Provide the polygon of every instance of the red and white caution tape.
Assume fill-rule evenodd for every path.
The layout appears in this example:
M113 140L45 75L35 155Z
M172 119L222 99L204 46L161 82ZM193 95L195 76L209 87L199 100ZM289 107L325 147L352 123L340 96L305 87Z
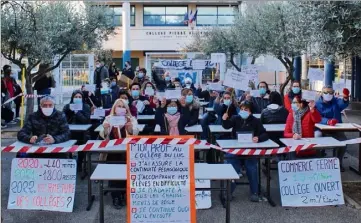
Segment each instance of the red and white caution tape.
M308 150L313 148L317 145L315 144L308 144L306 145L290 146L272 149L224 149L221 151L231 154L235 155L252 156L263 156L280 154Z

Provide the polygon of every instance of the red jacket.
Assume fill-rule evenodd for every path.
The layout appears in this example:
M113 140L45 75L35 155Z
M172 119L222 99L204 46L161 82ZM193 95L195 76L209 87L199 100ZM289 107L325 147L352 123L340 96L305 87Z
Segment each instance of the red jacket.
M292 103L287 93L284 97L284 107L290 112L292 112L291 103Z
M309 111L304 115L301 121L302 129L302 137L305 138L314 138L315 124L320 122L322 118L320 114L315 108L313 112ZM293 113L292 109L287 118L286 125L284 133L284 137L287 138L292 138L293 136L293 131L292 129L294 121ZM313 150L308 150L306 151L298 152L297 155L315 155L317 151Z

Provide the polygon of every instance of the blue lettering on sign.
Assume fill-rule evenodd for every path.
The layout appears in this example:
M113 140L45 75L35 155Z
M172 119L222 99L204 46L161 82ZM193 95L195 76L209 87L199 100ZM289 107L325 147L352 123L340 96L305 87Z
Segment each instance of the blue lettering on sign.
M190 78L192 79L192 83L196 83L197 77L197 72L194 72L191 71L187 72L180 72L178 73L178 77L183 84L185 79L186 78Z

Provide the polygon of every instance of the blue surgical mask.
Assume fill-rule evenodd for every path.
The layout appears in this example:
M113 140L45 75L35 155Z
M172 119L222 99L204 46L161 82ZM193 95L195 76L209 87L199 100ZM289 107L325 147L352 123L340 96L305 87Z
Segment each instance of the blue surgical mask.
M132 92L132 97L139 97L139 93L140 95L139 90L132 90L131 94Z
M73 100L74 104L82 104L82 98L74 98Z
M231 100L229 99L225 99L223 100L224 104L224 105L229 106L231 102Z
M111 82L111 86L113 87L116 86L116 82Z
M324 100L328 102L332 100L333 98L333 94L327 94L323 93L322 96Z
M293 111L297 111L298 109L297 105L293 103L291 105Z
M292 91L294 94L298 94L300 91L300 87L292 87Z
M249 112L242 110L239 112L239 116L240 115L242 119L247 119L249 116L250 115Z
M173 115L177 113L177 107L167 107L167 113L171 115Z
M193 95L187 95L185 100L187 104L188 103L191 103L193 100Z
M165 81L170 81L172 79L168 76L166 76L165 79Z
M259 91L261 95L265 95L266 93L266 88L259 88Z
M191 84L187 84L186 83L185 88L190 89L191 88Z
M144 77L144 73L140 73L142 72L138 73L138 78L143 78Z

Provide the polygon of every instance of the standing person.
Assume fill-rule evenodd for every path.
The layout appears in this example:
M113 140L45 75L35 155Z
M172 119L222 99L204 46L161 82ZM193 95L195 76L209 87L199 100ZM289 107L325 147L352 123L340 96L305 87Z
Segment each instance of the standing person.
M170 75L168 71L163 74L161 79L156 72L156 67L153 66L152 69L152 74L151 72L152 78L153 80L156 85L157 89L162 92L166 90L167 89L173 89L174 87L174 85L172 84Z
M4 65L3 68L4 77L2 78L1 87L2 99L2 103L9 99L10 98L17 96L22 93L21 87L17 84L16 80L16 76L12 73L11 66L9 65ZM19 114L21 103L21 97L17 97L14 101L16 113L15 115L15 119L13 122L14 115L11 108L12 102L9 103L4 106L2 106L2 114L4 111L4 115L1 117L4 117L5 122L11 124L15 124L15 121L19 119Z
M100 133L103 137L108 140L125 138L130 135L138 135L139 132L137 120L131 115L128 105L122 100L118 98L114 104L111 110L110 115L106 117L103 123L104 131ZM119 192L121 191L115 191L111 193L114 208L119 209L125 205L126 198L125 191ZM111 153L107 155L106 160L113 162L115 161L120 162L126 162L126 153ZM109 188L126 188L126 181L109 181ZM124 117L124 123L118 126L114 126L112 122L112 116Z
M122 71L122 75L124 75L130 79L133 80L135 77L134 70L132 69L130 61L126 61L125 64L125 66Z
M315 124L321 121L321 116L317 109L315 109L315 101L310 101L309 103L297 96L293 100L292 105L292 110L289 114L287 118L286 125L284 133L284 137L287 138L299 139L304 138L313 138L314 134ZM311 156L316 154L316 150L306 150L302 151L296 152L296 155L303 156Z
M114 104L115 102L119 97L120 88L119 87L117 84L117 79L113 77L114 78L111 78L110 86L111 92L111 103Z
M268 85L265 81L261 81L258 85L258 89L260 94L260 97L253 97L247 94L245 100L251 101L254 107L254 109L253 110L255 114L259 114L263 111L262 110L266 108L269 103L269 95L270 91Z
M142 86L143 84L149 80L146 74L147 72L145 68L140 68L139 71L133 80L133 83L138 83Z
M348 89L344 88L343 91L343 98L338 98L334 97L334 91L332 86L325 86L322 90L322 95L316 103L316 107L322 116L322 120L320 120L320 123L326 125L334 126L338 123L342 123L341 112L348 107L349 103L349 95L350 93ZM346 151L346 147L342 147L334 149L334 154L339 158L341 171L344 172L345 170L343 166L343 158ZM348 139L343 132L335 132L329 135L341 141Z
M55 81L50 72L47 72L47 73L41 76L40 79L37 80L34 85L34 90L37 90L37 94L40 95L49 95L51 94L51 90L52 86L54 89L55 85ZM48 69L49 65L45 64L41 64L39 67L39 71L37 72L42 73L47 69ZM41 97L38 97L38 104L40 107L40 101Z
M91 111L90 106L86 103L84 99L83 94L80 90L75 90L77 91L74 91L71 97L70 103L64 106L63 111L66 116L68 124L90 124L91 119L90 121ZM88 135L88 132L81 134L72 131L71 135L71 139L73 139L77 140L77 145L82 145L86 143L89 138L90 140L90 135ZM85 152L78 152L77 168L79 172L80 170L81 172L82 163L84 159L85 155ZM72 110L70 104L82 104L82 110L76 111ZM85 136L82 134L86 134Z
M115 78L116 81L117 79L118 74L119 76L118 68L117 70L115 62L111 62L109 65L108 71L109 75L110 80L111 79Z
M290 113L292 109L291 106L293 99L297 96L301 98L302 98L302 92L301 85L299 81L296 80L291 83L291 88L290 88L288 93L284 96L284 105L286 109L287 109Z
M101 92L102 84L104 80L109 78L109 75L108 70L105 66L103 61L97 60L96 61L96 68L94 72L94 75L93 82L96 86L95 93L95 98L96 96L97 100L102 101Z
M235 115L231 117L228 116L228 113L224 113L222 117L222 124L223 128L228 129L232 129L232 138L237 139L237 132L252 132L253 136L252 141L255 143L263 142L269 139L265 129L259 119L255 118L252 114L253 114L253 108L252 103L248 101L241 102L239 115ZM258 162L257 158L250 158L245 160L245 166L247 175L250 185L250 192L251 190L250 200L253 202L259 202L258 179ZM241 173L241 160L235 158L238 156L231 154L225 154L226 163L231 163L237 173ZM236 183L232 181L231 188L233 194L236 187Z

